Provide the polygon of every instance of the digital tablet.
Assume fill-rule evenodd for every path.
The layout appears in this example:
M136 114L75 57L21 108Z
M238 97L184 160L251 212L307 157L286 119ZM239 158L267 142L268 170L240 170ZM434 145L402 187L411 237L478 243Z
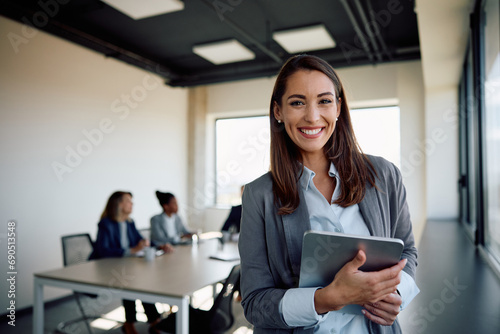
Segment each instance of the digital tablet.
M359 269L363 271L378 271L392 266L396 264L400 261L404 245L402 240L394 238L390 238L367 236L362 236L331 232L321 231L308 231L304 233L300 274L299 287L324 287L330 284L333 280L336 274L345 264L353 259L359 250L364 250L367 258L365 264ZM343 308L341 312L348 313L361 314L361 306L357 305L350 305Z

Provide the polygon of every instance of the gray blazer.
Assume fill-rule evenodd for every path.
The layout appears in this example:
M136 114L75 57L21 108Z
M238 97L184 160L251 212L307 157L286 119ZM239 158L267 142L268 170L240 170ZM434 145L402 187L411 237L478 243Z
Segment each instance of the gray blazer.
M152 217L150 222L151 224L151 240L155 246L162 245L168 243L173 244L176 237L168 234L164 224L164 218L161 216L164 214L159 214ZM191 233L186 228L182 222L182 221L177 214L175 217L175 227L177 236L181 237L182 235Z
M241 261L241 281L242 303L246 319L255 326L254 333L312 333L313 329L294 328L287 326L279 312L279 303L288 288L298 287L301 261L302 241L304 232L310 229L309 214L302 190L299 186L300 206L290 215L278 215L273 193L271 176L269 172L245 186L242 202L242 216L239 246ZM368 185L364 199L359 204L360 211L371 235L398 238L404 241L405 246L402 257L409 259L404 270L414 279L417 262L417 250L415 246L408 206L406 200L406 193L400 172L395 166L381 157L367 156L375 167L378 175L376 181L377 189ZM391 326L381 326L366 319L370 333L402 333L398 321Z

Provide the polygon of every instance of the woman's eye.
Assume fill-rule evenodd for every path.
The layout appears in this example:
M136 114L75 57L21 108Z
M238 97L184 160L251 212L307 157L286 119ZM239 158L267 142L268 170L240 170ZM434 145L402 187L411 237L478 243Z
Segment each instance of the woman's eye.
M300 106L305 104L301 101L293 101L289 104L292 106Z
M324 99L320 101L320 104L328 104L332 103L332 100L326 99Z

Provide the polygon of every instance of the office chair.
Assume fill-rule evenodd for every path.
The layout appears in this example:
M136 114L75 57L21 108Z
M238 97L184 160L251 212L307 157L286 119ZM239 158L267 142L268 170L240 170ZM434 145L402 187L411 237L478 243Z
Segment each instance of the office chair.
M89 234L78 234L63 236L61 237L62 245L64 267L67 266L77 264L88 261L89 256L93 250L93 243ZM82 293L75 291L73 293L78 307L82 315L80 318L75 319L68 321L59 323L55 332L66 333L65 328L69 327L74 324L83 321L84 322L89 333L93 333L93 332L89 324L89 320L94 320L100 318L96 316L90 316L86 314L81 302L81 296L86 296L92 298L97 298L97 295L93 294Z
M234 322L234 318L232 310L232 305L235 288L239 286L240 274L240 265L236 265L232 269L229 275L225 281L222 289L215 299L213 305L210 310L206 311L190 307L189 312L189 330L190 334L197 334L201 333L212 334L222 334L231 328ZM155 328L168 333L176 333L176 314L173 313L159 323Z

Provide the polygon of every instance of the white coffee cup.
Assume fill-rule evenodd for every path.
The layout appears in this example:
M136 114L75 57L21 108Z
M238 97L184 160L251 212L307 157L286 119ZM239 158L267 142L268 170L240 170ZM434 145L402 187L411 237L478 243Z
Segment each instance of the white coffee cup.
M149 262L153 261L155 258L156 249L153 247L147 247L144 249L145 253L145 260Z

